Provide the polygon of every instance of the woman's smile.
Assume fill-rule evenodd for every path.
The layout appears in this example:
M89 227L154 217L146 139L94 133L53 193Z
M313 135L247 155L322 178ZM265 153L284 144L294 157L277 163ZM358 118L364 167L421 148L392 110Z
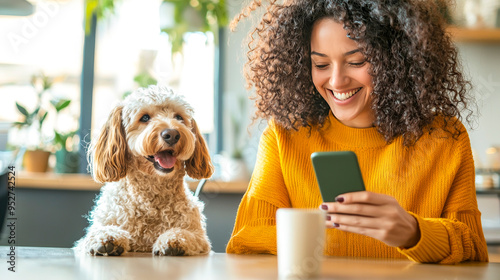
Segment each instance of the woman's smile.
M359 88L347 91L336 91L328 89L334 97L340 101L345 101L349 99L355 95L363 89L363 87L361 87Z

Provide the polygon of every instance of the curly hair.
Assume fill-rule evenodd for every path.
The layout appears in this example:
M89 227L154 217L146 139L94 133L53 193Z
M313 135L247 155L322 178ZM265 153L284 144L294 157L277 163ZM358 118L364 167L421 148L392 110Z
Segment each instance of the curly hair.
M375 114L374 125L389 143L399 136L403 136L405 145L411 145L424 133L424 129L431 124L436 116L444 116L443 129L456 138L461 132L459 121L465 111L467 121L471 122L472 112L469 108L474 102L469 93L471 85L462 74L457 50L446 30L446 23L439 10L438 1L416 0L288 0L282 5L275 0L270 0L261 21L250 34L245 75L248 87L256 89L254 97L257 109L254 119L272 119L286 129L297 129L301 127L322 126L331 109L315 88L311 77L310 41L313 24L320 19L328 17L342 23L350 38L356 41L370 65L369 73L373 78L372 107ZM262 5L262 0L254 0L232 21L231 28Z

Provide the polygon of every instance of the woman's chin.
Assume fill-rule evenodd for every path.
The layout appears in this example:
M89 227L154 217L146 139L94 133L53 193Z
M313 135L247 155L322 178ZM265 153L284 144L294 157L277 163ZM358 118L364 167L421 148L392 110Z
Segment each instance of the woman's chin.
M333 114L338 121L345 125L349 127L356 128L365 128L372 127L373 125L374 120L375 119L364 116L362 116L356 113L348 112L340 112L333 110Z

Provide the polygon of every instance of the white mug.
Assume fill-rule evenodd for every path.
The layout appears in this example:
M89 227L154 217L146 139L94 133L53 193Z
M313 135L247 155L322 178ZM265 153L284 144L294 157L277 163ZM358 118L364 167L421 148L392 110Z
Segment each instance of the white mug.
M285 208L281 208L277 210L276 218L278 265L278 273L280 279L303 279L316 277L320 274L323 257L323 253L325 240L325 226L326 212L321 210L311 209Z

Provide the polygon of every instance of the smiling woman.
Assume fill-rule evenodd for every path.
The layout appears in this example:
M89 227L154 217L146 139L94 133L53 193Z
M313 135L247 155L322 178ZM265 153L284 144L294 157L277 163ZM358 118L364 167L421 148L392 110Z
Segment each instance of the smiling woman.
M232 236L227 247L228 253L276 253L276 213L278 208L321 208L327 212L325 223L327 233L325 253L329 255L395 258L407 258L416 262L455 263L466 261L487 261L488 257L475 195L474 167L468 133L460 120L471 116L467 81L463 78L457 57L457 51L445 29L445 23L434 1L404 0L397 1L377 0L291 0L283 2L270 0L261 21L251 33L246 74L249 86L255 87L256 116L268 120L268 126L262 135L256 164L248 190L241 202ZM313 152L351 150L357 155L367 191L344 193L335 198L336 202L322 202L310 157ZM261 1L255 0L235 19L240 20L262 5ZM331 183L334 188L339 180L335 179Z

